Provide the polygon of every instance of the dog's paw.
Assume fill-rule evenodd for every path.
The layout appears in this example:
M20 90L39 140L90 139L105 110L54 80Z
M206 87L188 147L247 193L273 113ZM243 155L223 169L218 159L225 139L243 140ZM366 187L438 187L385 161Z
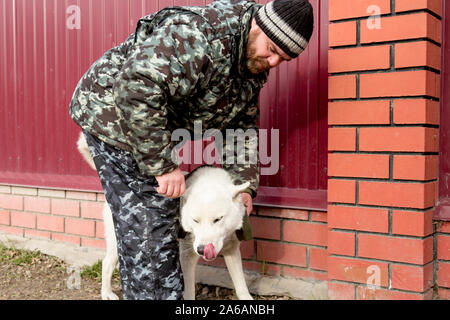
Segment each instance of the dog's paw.
M112 292L102 292L101 297L102 295L102 300L119 300L119 297L111 291Z

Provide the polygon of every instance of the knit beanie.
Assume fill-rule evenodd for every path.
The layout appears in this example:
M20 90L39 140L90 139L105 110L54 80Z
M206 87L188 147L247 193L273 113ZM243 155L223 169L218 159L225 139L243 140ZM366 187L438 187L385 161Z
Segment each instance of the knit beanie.
M255 16L256 23L273 42L288 55L292 58L296 58L307 46L313 31L314 20L312 7L308 0L274 0L261 7L258 11Z

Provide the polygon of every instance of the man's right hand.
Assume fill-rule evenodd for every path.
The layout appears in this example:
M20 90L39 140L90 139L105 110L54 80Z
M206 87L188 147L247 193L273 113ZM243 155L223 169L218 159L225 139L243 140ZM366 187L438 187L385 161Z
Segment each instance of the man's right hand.
M159 185L157 189L158 193L169 198L177 198L181 196L185 192L186 188L184 175L180 169L176 167L176 169L168 173L159 176L155 176L156 179Z

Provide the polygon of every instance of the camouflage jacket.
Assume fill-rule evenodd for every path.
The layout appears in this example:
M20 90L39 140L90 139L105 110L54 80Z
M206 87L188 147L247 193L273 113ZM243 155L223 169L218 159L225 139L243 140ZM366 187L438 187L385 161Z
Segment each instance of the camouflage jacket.
M83 129L109 144L132 152L142 173L148 175L160 175L171 171L178 166L172 161L171 152L177 141L171 141L171 133L179 127L193 132L194 122L201 121L203 133L209 129L216 129L224 133L226 129L256 129L259 115L258 100L259 93L269 74L252 75L246 68L246 47L252 19L260 5L248 0L218 0L205 7L169 7L140 19L135 33L131 35L120 45L108 51L89 68L76 87L70 106L70 115ZM257 137L246 140L244 152L238 156L257 157L256 163L223 162L223 167L229 171L237 184L250 180L252 195L256 196L259 180L259 160L257 146ZM235 146L227 143L223 134L223 157L228 152L238 153Z

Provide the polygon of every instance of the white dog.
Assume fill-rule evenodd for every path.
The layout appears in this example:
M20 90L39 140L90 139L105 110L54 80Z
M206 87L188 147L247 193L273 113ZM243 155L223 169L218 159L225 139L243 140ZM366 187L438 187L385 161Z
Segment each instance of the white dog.
M222 253L234 285L238 298L242 300L252 300L245 281L240 252L240 243L235 232L241 228L246 211L241 199L240 194L249 186L248 182L241 185L234 185L228 173L224 169L213 167L199 167L186 177L186 190L181 198L180 209L182 227L188 234L180 242L180 259L183 273L185 290L183 299L190 300L195 299L195 269L200 256L207 260L214 260L218 254ZM102 262L102 284L101 295L103 300L118 300L117 295L113 293L111 286L111 277L118 262L117 245L112 216L109 206L105 203L103 212L106 246L106 255ZM82 132L77 143L78 149L84 158L95 171L95 166Z

